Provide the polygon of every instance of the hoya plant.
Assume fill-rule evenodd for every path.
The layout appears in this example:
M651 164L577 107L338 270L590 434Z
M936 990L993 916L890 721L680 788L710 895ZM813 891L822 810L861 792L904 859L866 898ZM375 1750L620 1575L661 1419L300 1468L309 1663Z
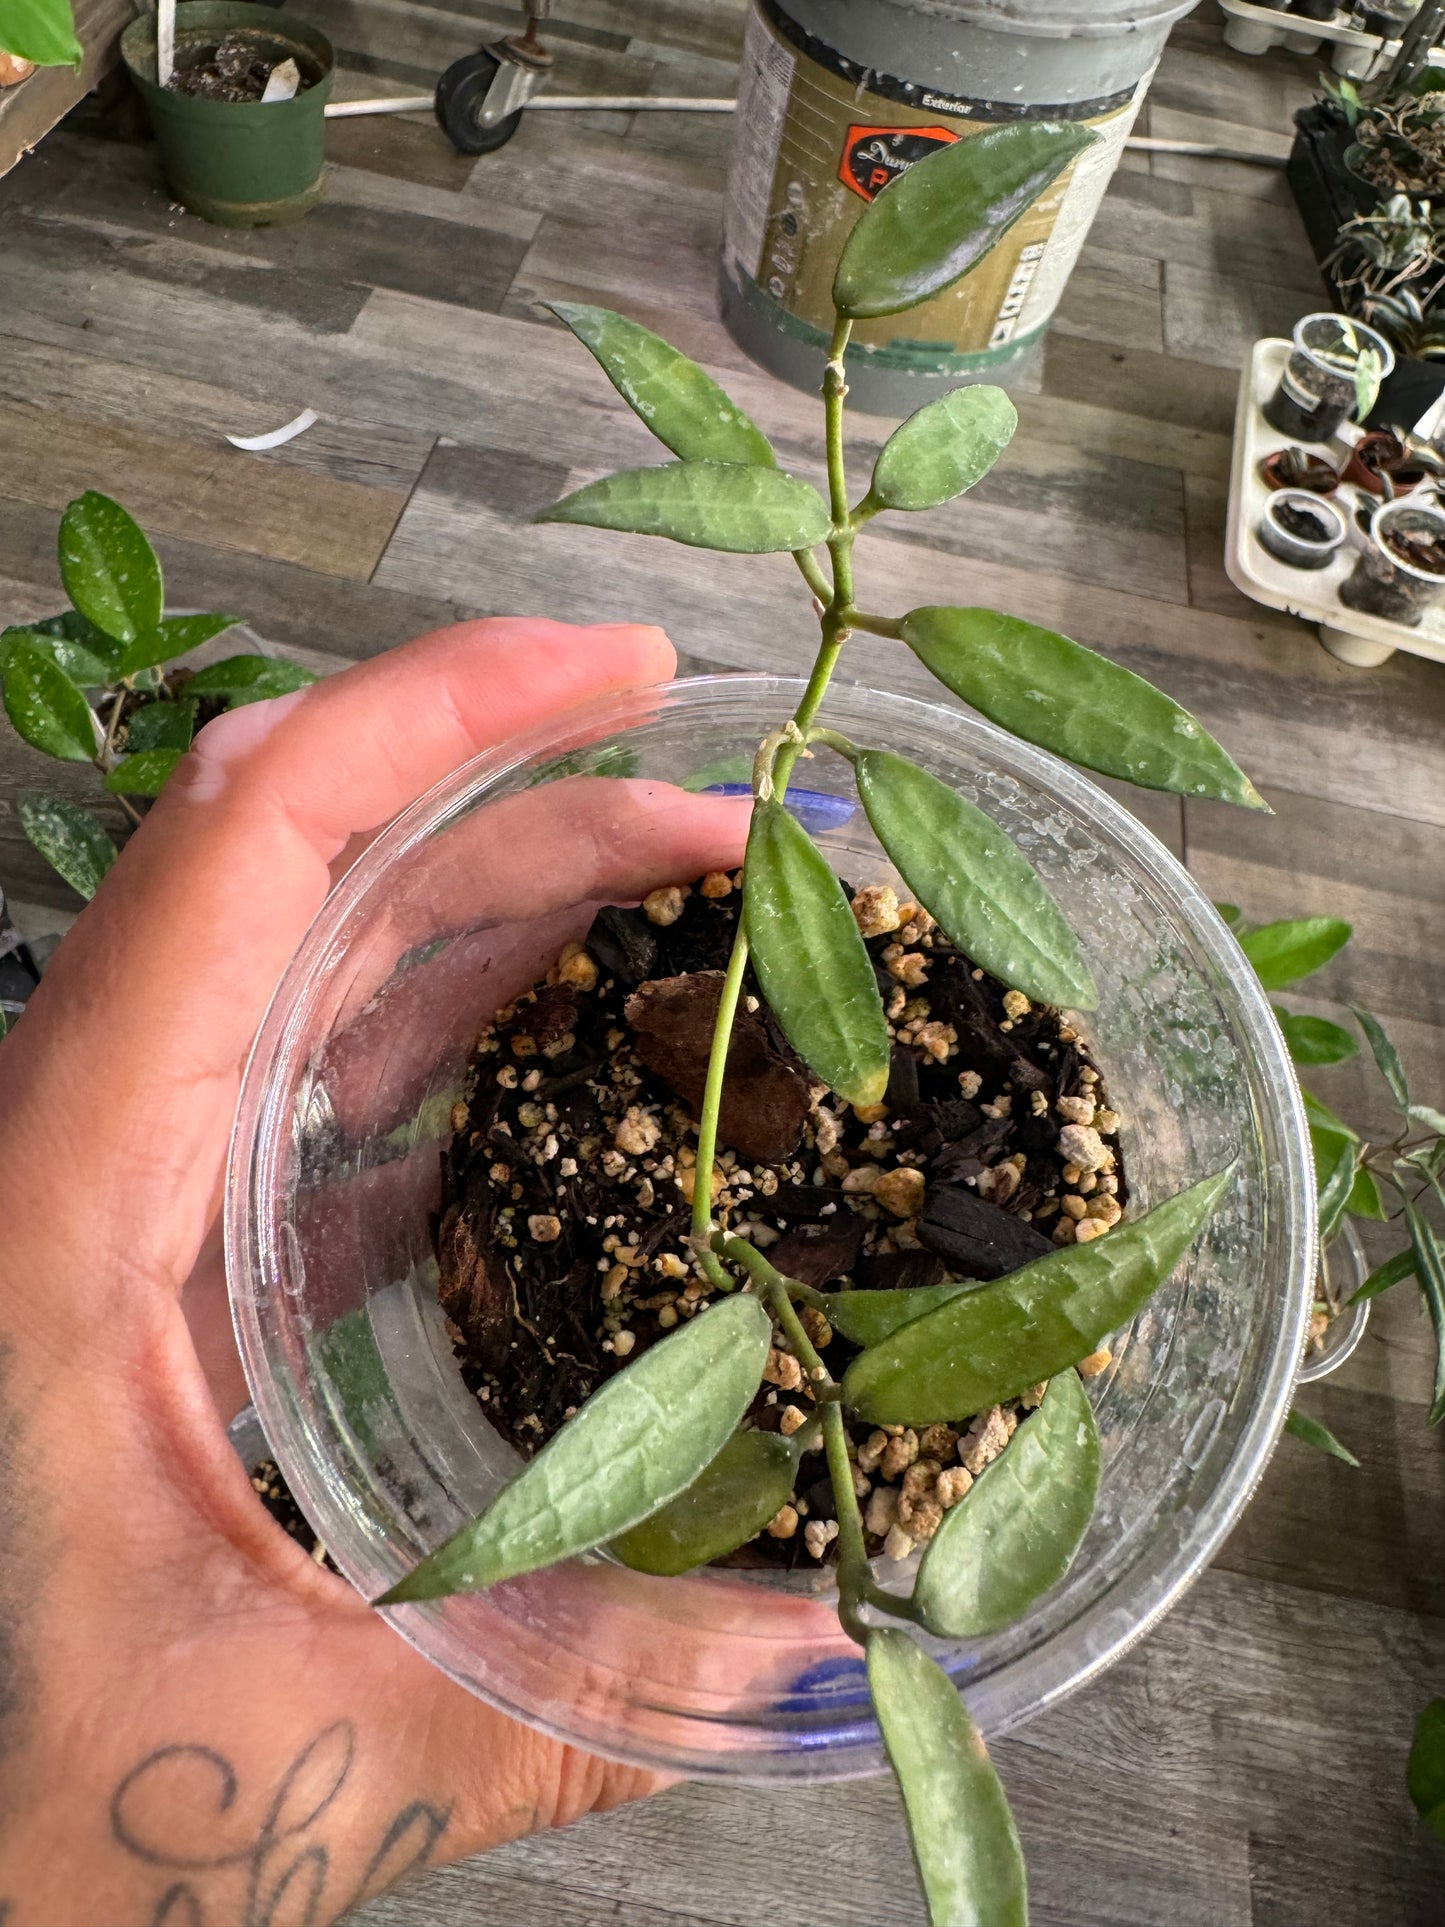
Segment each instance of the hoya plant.
M26 742L57 761L89 764L134 826L188 748L199 723L225 708L294 690L315 679L299 665L252 653L236 656L193 672L183 658L241 620L227 613L165 614L161 565L150 543L129 512L108 497L89 490L66 507L58 530L59 571L72 606L60 614L0 631L0 685L7 717ZM28 840L65 881L88 901L118 854L114 839L94 814L63 796L32 791L19 797L18 817Z
M76 35L71 0L5 0L0 12L0 51L39 66L70 66L79 71L83 60L83 50Z
M1432 1326L1437 1352L1429 1423L1445 1420L1445 1235L1437 1226L1445 1200L1445 1111L1414 1101L1398 1050L1376 1015L1357 1007L1352 1012L1398 1112L1399 1124L1385 1143L1370 1143L1316 1096L1302 1086L1319 1189L1319 1234L1323 1246L1336 1237L1347 1215L1388 1225L1403 1242L1403 1248L1372 1271L1346 1304L1339 1301L1325 1276L1315 1314L1322 1322L1413 1277L1417 1280ZM1324 967L1350 940L1353 927L1340 919L1321 917L1251 925L1234 904L1218 904L1267 991L1294 987ZM1329 1019L1276 1007L1275 1013L1296 1066L1300 1071L1340 1063L1359 1053L1356 1034ZM1314 1420L1295 1411L1290 1427L1309 1441L1354 1464L1353 1457Z
M918 1870L934 1927L1017 1927L1027 1918L1025 1868L1006 1798L953 1682L931 1655L930 1640L981 1638L1014 1620L1066 1573L1089 1527L1100 1470L1100 1436L1076 1367L1141 1308L1197 1238L1234 1175L1231 1165L1094 1240L1060 1247L991 1283L825 1292L782 1273L759 1247L715 1220L710 1184L693 1182L690 1252L711 1305L611 1375L481 1513L382 1597L385 1605L480 1589L605 1545L648 1572L682 1572L750 1539L788 1499L802 1451L823 1448L836 1502L838 1615L863 1653L877 1719L905 1801ZM956 142L901 175L863 212L843 247L832 286L836 318L822 379L827 496L781 466L766 436L700 367L634 321L593 306L555 303L555 310L674 459L612 474L566 497L538 519L640 533L736 554L790 553L813 599L822 632L803 700L758 745L738 926L723 984L697 1126L696 1173L714 1169L728 1050L749 966L785 1037L819 1080L855 1107L878 1106L888 1083L890 1038L873 968L843 884L788 805L789 783L801 755L838 757L850 768L868 821L908 888L952 943L1021 996L1073 1011L1094 1007L1097 987L1078 940L1035 868L985 812L918 765L826 726L823 700L843 652L866 655L871 637L899 638L944 686L1007 731L1088 768L1149 787L1265 808L1246 776L1195 719L1150 683L1064 636L991 608L922 606L893 615L871 609L854 580L854 537L877 514L925 511L964 493L989 472L1016 427L1009 397L989 385L959 389L925 405L888 438L861 493L850 491L845 450L846 352L855 320L905 311L958 281L1072 164L1094 136L1078 125L1013 124ZM931 1537L906 1595L880 1585L869 1562L846 1426L926 1426L983 1410L1049 1381L1036 1412ZM779 1341L796 1357L813 1413L792 1437L739 1427ZM836 1380L809 1333L816 1312L859 1349Z

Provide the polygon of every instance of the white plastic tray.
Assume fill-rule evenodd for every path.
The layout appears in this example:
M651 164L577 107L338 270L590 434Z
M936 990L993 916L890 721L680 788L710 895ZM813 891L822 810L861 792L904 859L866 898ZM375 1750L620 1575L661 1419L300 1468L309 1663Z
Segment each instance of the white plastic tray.
M1257 472L1260 459L1291 442L1268 424L1260 411L1275 390L1291 347L1282 337L1256 341L1242 373L1236 417L1225 553L1226 572L1237 588L1258 602L1320 624L1321 641L1332 654L1358 667L1376 667L1398 649L1445 662L1445 603L1426 610L1417 628L1354 611L1339 601L1339 587L1351 571L1364 538L1354 524L1353 510L1364 493L1347 483L1331 499L1344 511L1350 534L1338 556L1324 569L1310 572L1283 564L1263 547L1256 532L1269 491ZM1360 430L1347 422L1344 434L1328 444L1297 444L1321 453L1339 469Z
M1322 41L1333 43L1332 65L1338 73L1358 78L1368 76L1384 54L1392 58L1400 46L1398 38L1386 39L1353 26L1342 5L1329 20L1319 21L1241 0L1219 0L1226 17L1225 43L1238 52L1257 55L1280 43L1302 53L1313 53Z

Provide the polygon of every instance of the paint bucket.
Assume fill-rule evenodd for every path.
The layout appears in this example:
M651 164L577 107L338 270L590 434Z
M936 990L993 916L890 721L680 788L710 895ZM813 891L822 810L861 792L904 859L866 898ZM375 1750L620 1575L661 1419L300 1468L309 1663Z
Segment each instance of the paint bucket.
M852 223L889 180L942 145L1014 120L1081 120L1101 137L974 270L953 288L904 313L855 325L847 373L854 404L879 413L906 413L934 394L968 381L1023 375L1068 281L1169 32L1196 0L784 0L752 0L743 56L725 228L722 292L724 318L738 345L772 372L799 387L815 388L833 317L829 292L835 262Z

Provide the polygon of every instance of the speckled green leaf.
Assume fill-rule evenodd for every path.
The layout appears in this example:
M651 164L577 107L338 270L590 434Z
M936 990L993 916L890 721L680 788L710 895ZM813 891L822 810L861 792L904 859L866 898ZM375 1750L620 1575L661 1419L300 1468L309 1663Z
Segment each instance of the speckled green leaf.
M652 1574L671 1575L685 1572L746 1544L773 1519L792 1493L799 1458L791 1443L777 1434L753 1430L736 1433L686 1491L613 1542L610 1549L629 1567Z
M533 517L538 523L561 522L666 537L688 545L737 553L762 553L811 547L826 538L831 523L827 506L810 484L772 467L708 461L684 461L653 467L622 470L577 491Z
M197 672L186 684L187 694L195 696L221 695L227 698L228 707L233 708L283 695L308 686L318 680L314 673L291 661L253 653L226 659Z
M32 845L67 883L88 901L119 854L113 840L89 813L65 798L27 793L18 799L17 812L23 831Z
M194 734L197 709L196 700L155 700L132 712L126 724L125 746L128 754L161 749L182 751L189 747Z
M3 672L8 647L13 641L28 640L51 658L68 678L82 689L99 688L110 684L118 676L122 647L96 629L79 611L71 610L61 616L42 619L26 626L8 629L0 634L0 672Z
M1134 1316L1193 1244L1233 1175L1234 1165L1163 1202L1138 1222L1121 1226L1086 1244L1062 1247L1009 1275L961 1296L857 1355L842 1383L846 1404L873 1424L924 1424L964 1417L1009 1398L1080 1363L1108 1335Z
M1148 788L1215 798L1265 810L1268 806L1225 750L1189 713L1146 680L1064 636L994 610L932 606L912 610L903 620L904 640L930 671L956 694L1002 728L1082 766Z
M102 632L127 645L160 625L163 606L162 574L157 556L137 523L117 502L95 491L88 491L66 507L59 529L59 562L62 581L75 607Z
M833 298L839 314L856 319L899 313L946 289L977 264L1097 137L1079 122L1018 121L953 142L913 165L890 183L860 215L843 248L834 277Z
M97 753L99 738L93 714L85 698L48 653L30 641L16 640L8 648L3 677L5 710L18 733L34 747L59 760L90 762Z
M854 763L859 793L872 827L913 893L966 955L1005 983L1046 1004L1088 1009L1097 1003L1097 987L1071 928L1031 864L993 819L929 772L889 751L862 750Z
M1279 1023L1291 1056L1296 1065L1306 1067L1341 1062L1356 1054L1359 1047L1349 1032L1327 1019L1309 1015L1292 1013L1274 1006L1274 1015Z
M824 1294L824 1312L834 1329L854 1344L863 1347L875 1345L895 1331L969 1291L980 1289L976 1282L950 1281L934 1286L896 1289L854 1290Z
M904 1632L879 1628L868 1633L867 1656L869 1687L888 1756L902 1793L914 1858L932 1927L1027 1927L1027 1878L1019 1838L1003 1787L953 1682Z
M142 670L172 661L219 635L242 620L237 616L216 612L164 618L154 629L137 636L127 647L122 664L122 674L130 677Z
M1337 1459L1350 1466L1358 1468L1359 1461L1326 1426L1296 1407L1291 1410L1286 1419L1284 1430L1313 1448Z
M927 1546L912 1596L926 1628L942 1636L980 1638L1014 1623L1036 1599L1066 1576L1093 1517L1100 1472L1100 1442L1092 1408L1075 1370L1054 1377L1037 1412L1021 1424L1001 1456L980 1476L968 1494L944 1514L943 1523Z
M1433 1394L1428 1420L1433 1427L1445 1417L1445 1252L1434 1229L1415 1204L1407 1201L1404 1210L1415 1262L1415 1268L1431 1319L1436 1348Z
M824 857L782 803L771 799L756 805L747 844L744 873L744 920L753 963L765 997L793 1048L825 1083L851 1103L863 1105L880 1102L889 1076L889 1039L873 966L842 888Z
M1407 1765L1407 1786L1412 1801L1424 1821L1441 1840L1445 1842L1445 1698L1436 1698L1424 1708L1418 1719Z
M1278 990L1322 968L1352 936L1352 925L1337 918L1318 917L1306 919L1277 921L1248 930L1240 937L1240 944L1265 989Z
M763 433L702 368L649 329L611 310L583 303L553 302L547 304L591 352L619 393L655 436L680 458L773 466L775 454Z
M154 797L159 794L184 753L178 749L155 748L125 757L105 776L105 788L121 795Z
M376 1603L389 1604L479 1590L601 1545L633 1527L685 1490L726 1445L757 1390L771 1339L771 1319L758 1298L742 1293L719 1301L655 1345L605 1383L537 1454L479 1517L467 1523Z
M1371 1013L1361 1008L1354 1008L1353 1013L1365 1034L1377 1066L1401 1110L1409 1114L1410 1098L1408 1083L1398 1051L1379 1020Z
M881 451L873 472L870 492L885 508L914 511L937 507L970 488L990 470L1016 430L1017 413L1005 390L985 385L960 387L919 409L893 432Z
M75 31L70 0L5 0L0 12L0 49L41 66L68 66L79 72L83 59L83 51Z

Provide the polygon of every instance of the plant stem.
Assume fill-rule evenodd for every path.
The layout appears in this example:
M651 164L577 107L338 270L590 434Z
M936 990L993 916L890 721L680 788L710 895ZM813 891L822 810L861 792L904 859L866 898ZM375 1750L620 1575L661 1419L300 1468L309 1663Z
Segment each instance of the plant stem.
M693 1195L692 1224L698 1261L707 1279L716 1289L733 1290L733 1281L706 1242L712 1223L712 1182L721 1102L732 1030L748 958L748 949L743 918L740 910L733 945L723 983L714 1026L700 1115Z
M832 587L824 570L811 550L792 551L794 561L818 602L826 606L832 595Z
M900 640L904 633L902 619L890 618L849 608L846 612L848 624L851 629Z

